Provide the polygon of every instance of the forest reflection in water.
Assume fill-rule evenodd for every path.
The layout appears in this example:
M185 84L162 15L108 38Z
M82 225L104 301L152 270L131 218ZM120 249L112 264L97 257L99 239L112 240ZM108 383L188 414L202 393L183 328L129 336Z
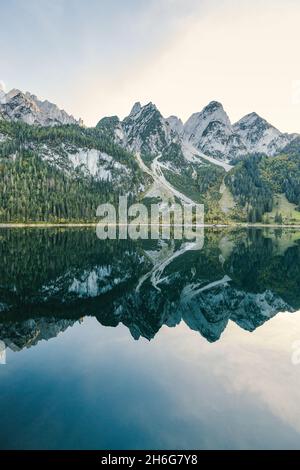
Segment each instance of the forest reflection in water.
M178 449L299 448L300 420L298 401L300 382L299 368L300 294L300 233L294 230L254 229L205 229L204 247L182 241L99 241L93 229L53 229L1 229L0 236L0 355L0 414L1 418L0 449Z
M199 249L197 243L171 240L148 240L144 241L98 240L93 229L28 229L7 229L1 231L0 250L2 262L0 268L0 339L9 347L16 350L36 343L41 339L48 339L87 315L95 317L102 325L113 326L124 324L130 331L133 338L153 338L163 325L174 326L184 321L190 329L197 331L210 342L218 341L229 320L248 331L253 331L281 311L293 312L300 309L300 233L294 230L254 229L244 230L206 229L204 245Z

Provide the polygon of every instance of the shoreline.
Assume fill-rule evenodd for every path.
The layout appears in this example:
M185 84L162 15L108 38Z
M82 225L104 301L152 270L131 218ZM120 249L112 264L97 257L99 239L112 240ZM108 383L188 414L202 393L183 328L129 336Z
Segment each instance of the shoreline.
M91 227L95 227L99 225L108 226L125 226L129 224L100 224L99 222L81 223L49 223L45 222L27 223L15 223L0 223L0 229L3 228L70 228ZM293 228L300 229L300 224L291 225L283 224L258 224L236 223L230 224L205 224L197 225L194 227L213 228ZM172 224L162 224L162 226L172 226ZM151 225L149 224L141 224L144 225Z

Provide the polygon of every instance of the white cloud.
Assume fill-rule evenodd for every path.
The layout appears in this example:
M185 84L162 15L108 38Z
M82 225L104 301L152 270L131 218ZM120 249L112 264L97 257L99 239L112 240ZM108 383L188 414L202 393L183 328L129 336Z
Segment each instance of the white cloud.
M4 81L0 80L0 91L6 92L6 86Z

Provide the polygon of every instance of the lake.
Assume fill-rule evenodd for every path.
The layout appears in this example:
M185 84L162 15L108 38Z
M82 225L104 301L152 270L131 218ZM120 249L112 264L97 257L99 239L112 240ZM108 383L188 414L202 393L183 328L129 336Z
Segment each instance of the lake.
M0 445L1 449L273 449L300 448L300 232L294 229L254 228L248 229L206 228L203 246L179 240L98 240L94 228L2 228L0 232Z

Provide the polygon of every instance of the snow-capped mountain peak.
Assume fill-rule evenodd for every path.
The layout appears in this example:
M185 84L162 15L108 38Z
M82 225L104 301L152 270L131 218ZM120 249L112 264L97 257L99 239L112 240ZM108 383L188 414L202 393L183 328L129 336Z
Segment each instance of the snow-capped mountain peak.
M246 152L243 144L240 140L239 136L234 135L230 120L223 107L222 104L216 101L213 101L206 105L201 112L195 113L188 119L184 126L184 131L183 136L185 141L190 143L204 153L225 160L227 160L236 155L237 151Z
M207 105L205 106L201 112L203 116L207 116L212 115L216 120L219 119L223 121L227 124L231 122L230 121L228 116L224 110L223 106L220 102L216 101L212 101Z
M140 102L136 102L133 106L129 115L129 117L132 117L136 115L141 111L142 107Z
M170 115L166 120L166 121L169 125L171 129L179 135L181 136L183 132L183 128L184 128L182 120L176 116Z
M16 96L22 93L21 91L15 88L12 89L8 92L5 94L5 98L6 102L8 102Z
M277 154L293 140L297 135L289 135L281 132L267 121L254 112L248 114L232 125L228 116L221 103L217 101L212 101L200 111L191 115L184 125L178 117L173 115L165 119L152 101L143 106L140 102L136 102L127 117L122 121L116 117L101 120L99 124L103 131L110 133L118 144L134 152L143 152L148 154L157 155L163 152L170 144L175 143L183 147L187 145L210 157L228 162L248 154L261 153L271 156ZM74 117L47 100L43 101L31 93L13 89L6 93L3 86L0 86L0 115L2 119L15 121L19 120L32 125L49 126L71 124L82 124L81 120L77 121Z
M224 160L230 160L241 157L246 154L261 153L271 156L281 151L296 136L282 133L264 119L254 112L248 114L232 125L228 116L224 110L222 104L212 100L201 112L193 114L184 125L184 140L190 143L205 154Z
M158 154L169 144L175 134L168 123L163 117L155 105L151 101L147 104L141 107L140 103L136 103L133 107L130 113L122 122L122 128L124 132L126 146L132 151L141 151L150 154Z
M238 122L233 125L233 129L235 133L239 134L247 148L249 153L263 153L271 156L277 153L291 141L294 137L294 136L282 133L276 128L270 124L256 113L253 112L241 118Z
M173 115L165 119L155 105L151 102L143 106L139 102L135 103L129 115L122 121L110 123L111 130L115 137L115 141L131 151L155 155L162 153L172 142L178 144L183 148L189 146L208 156L227 162L240 158L248 154L261 153L268 155L273 155L281 151L295 136L290 136L281 132L256 113L251 113L245 116L233 126L221 103L213 100L201 111L193 114L184 125L178 117Z
M0 113L4 119L11 120L19 120L28 124L32 124L44 126L50 126L60 124L80 124L81 120L77 121L73 116L68 115L65 111L60 109L54 104L47 101L40 101L36 96L31 94L28 92L24 93L17 89L13 89L6 93L2 90L0 94Z
M233 124L233 128L239 132L245 130L249 129L251 127L255 127L260 130L262 131L266 129L271 128L277 131L278 135L282 133L255 112L251 112L240 119L237 123Z
M197 142L197 140L201 138L203 133L206 129L208 125L212 122L216 121L221 123L228 127L231 126L229 118L225 112L222 105L218 102L212 101L200 112L194 113L187 121L184 125L184 135L187 140Z
M216 121L224 124L226 126L230 128L231 124L228 116L224 110L222 104L216 101L212 101L206 106L205 106L201 112L194 113L187 121L184 126L184 133L185 137L189 140L196 140L201 137L203 133L207 127L211 122Z
M0 81L0 106L5 100L5 98L6 94L4 89Z

